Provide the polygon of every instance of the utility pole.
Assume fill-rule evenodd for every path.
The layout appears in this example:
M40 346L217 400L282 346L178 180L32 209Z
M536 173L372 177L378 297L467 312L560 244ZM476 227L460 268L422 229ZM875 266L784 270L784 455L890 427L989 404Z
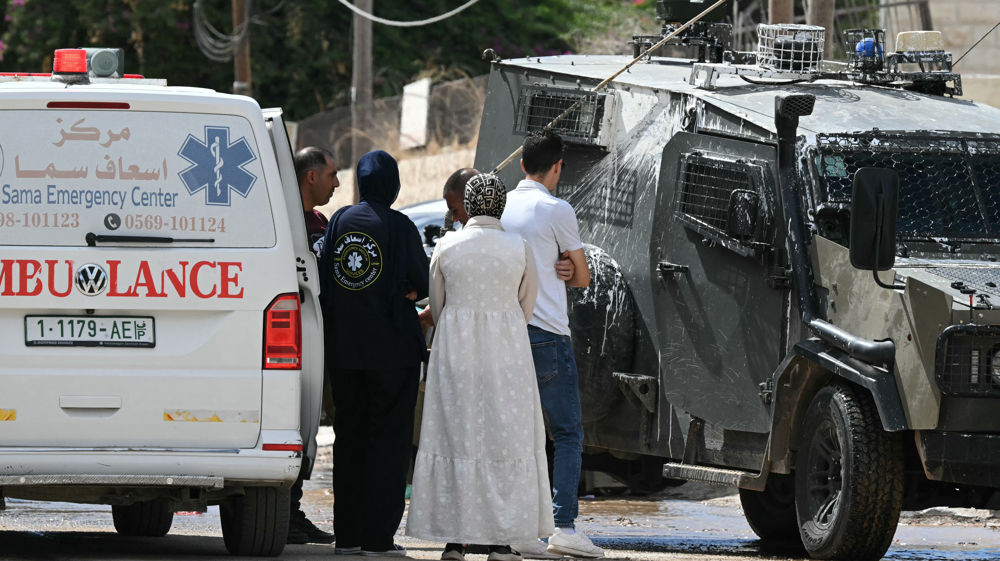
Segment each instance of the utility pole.
M234 55L234 76L233 93L239 95L252 96L252 84L250 64L250 40L249 29L245 29L246 38ZM232 0L233 25L234 35L247 20L247 2L243 0Z
M836 40L834 25L836 0L810 0L807 12L807 24L822 27L826 29L825 51L824 56L825 60L830 60L833 55L833 48Z
M769 24L789 24L794 23L794 0L769 0Z
M372 77L372 21L356 14L353 16L354 36L352 103L352 166L356 171L358 160L370 150L371 118L373 92ZM354 4L361 10L369 14L373 13L373 0L354 0ZM356 179L353 188L353 205L361 201Z
M928 0L921 0L918 5L918 9L921 21L922 30L927 31L934 30L933 21Z

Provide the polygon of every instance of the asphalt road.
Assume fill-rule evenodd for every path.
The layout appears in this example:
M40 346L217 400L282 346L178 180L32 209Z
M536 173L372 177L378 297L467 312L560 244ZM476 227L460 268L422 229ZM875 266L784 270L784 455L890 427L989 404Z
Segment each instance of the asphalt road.
M623 498L582 500L579 527L604 548L609 558L643 560L744 560L805 559L804 553L796 548L764 549L744 521L737 497L726 489L690 483L650 499ZM0 512L0 559L83 559L204 560L229 557L222 542L217 507L212 507L207 514L176 514L170 535L157 539L120 537L113 530L110 507L8 500L6 511ZM1000 559L1000 512L945 509L920 513L906 513L886 559L919 561ZM330 451L327 447L320 456L321 464L314 480L308 482L304 503L308 516L323 529L332 530L332 496L330 492ZM290 560L326 559L333 555L332 546L287 546L282 558ZM398 541L407 547L413 559L439 559L442 545L407 539L400 534ZM483 555L469 555L470 560L485 559Z

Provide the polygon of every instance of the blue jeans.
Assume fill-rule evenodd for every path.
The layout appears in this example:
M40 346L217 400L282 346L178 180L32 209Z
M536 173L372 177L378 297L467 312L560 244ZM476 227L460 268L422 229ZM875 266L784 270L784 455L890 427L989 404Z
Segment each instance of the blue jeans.
M570 337L556 334L529 325L528 329L542 406L545 412L554 441L553 498L555 527L573 529L578 513L577 491L580 479L584 433L582 425L578 381L578 373Z

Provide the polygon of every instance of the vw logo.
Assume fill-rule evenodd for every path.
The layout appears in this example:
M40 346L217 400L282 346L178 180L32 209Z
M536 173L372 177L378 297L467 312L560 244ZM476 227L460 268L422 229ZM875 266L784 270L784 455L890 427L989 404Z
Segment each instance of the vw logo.
M76 285L79 291L85 295L90 296L96 296L104 292L108 285L108 276L104 269L100 266L95 264L88 264L80 267L76 274Z

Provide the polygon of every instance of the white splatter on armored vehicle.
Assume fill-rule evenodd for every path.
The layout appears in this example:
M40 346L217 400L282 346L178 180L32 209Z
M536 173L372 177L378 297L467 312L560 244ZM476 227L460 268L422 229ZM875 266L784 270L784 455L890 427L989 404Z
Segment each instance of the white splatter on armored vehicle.
M589 467L616 473L638 491L650 492L673 480L699 480L738 487L750 526L765 540L800 539L812 557L827 559L878 559L891 543L901 509L953 506L996 508L1000 483L1000 311L992 303L1000 289L1000 110L961 99L961 77L951 71L951 55L937 49L935 35L910 36L889 53L881 30L852 31L848 63L824 62L821 28L764 26L758 53L731 52L723 7L673 43L697 49L696 61L650 56L601 92L589 91L630 59L616 56L562 56L493 61L476 167L490 170L521 144L524 136L582 100L580 106L554 128L569 142L559 195L575 205L595 281L588 290L572 290L571 317L578 363ZM708 3L662 0L657 8L668 22L672 11L699 13ZM500 173L510 187L520 179L515 164ZM654 41L639 37L636 56Z

